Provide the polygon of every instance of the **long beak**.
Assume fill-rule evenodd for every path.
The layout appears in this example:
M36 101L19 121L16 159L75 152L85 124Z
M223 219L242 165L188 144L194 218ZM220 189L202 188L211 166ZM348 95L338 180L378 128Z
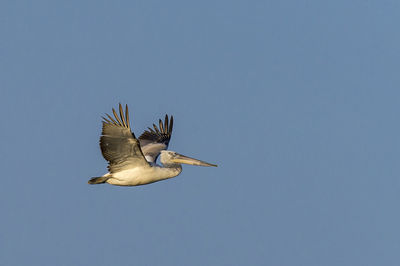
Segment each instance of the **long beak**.
M204 166L211 167L209 166L217 167L217 165L208 163L203 161L199 160L189 157L180 154L176 154L174 158L171 160L177 163L180 163L192 165Z

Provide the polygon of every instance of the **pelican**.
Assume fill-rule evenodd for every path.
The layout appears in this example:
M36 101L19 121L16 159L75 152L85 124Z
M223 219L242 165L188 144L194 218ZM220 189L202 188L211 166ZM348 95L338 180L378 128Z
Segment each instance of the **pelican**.
M119 104L119 114L112 108L114 118L106 113L107 118L103 117L102 126L102 134L100 138L100 146L103 157L108 161L108 168L109 172L100 177L93 177L87 182L90 184L96 184L107 183L112 185L125 186L135 186L148 184L178 176L182 170L181 164L204 166L208 167L217 165L209 163L179 154L173 151L167 150L171 136L173 125L173 116L169 119L167 114L165 117L164 123L159 119L159 128L153 123L154 130L150 127L137 139L132 131L130 127L128 107L126 104L125 115L121 104ZM155 164L159 155L162 166Z

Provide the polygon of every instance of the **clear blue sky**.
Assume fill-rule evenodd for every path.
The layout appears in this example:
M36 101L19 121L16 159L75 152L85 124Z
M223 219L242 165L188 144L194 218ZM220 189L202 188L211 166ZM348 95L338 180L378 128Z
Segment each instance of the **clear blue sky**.
M394 1L147 1L3 1L0 5L0 109L2 116L1 136L0 235L0 265L302 265L397 266L400 262L400 169L399 164L400 142L399 109L400 91L400 2ZM106 173L106 165L98 145L102 116L120 102L130 105L132 127L137 135L166 113L175 115L175 127L169 149L220 165L217 169L185 166L181 175L174 179L142 187L88 186L87 179Z

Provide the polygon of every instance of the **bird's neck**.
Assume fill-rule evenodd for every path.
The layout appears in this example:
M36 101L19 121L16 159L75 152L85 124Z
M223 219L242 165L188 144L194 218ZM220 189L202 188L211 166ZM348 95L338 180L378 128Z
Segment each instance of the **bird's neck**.
M182 170L182 168L180 164L166 164L168 165L164 165L164 167L160 167L159 170L160 171L161 171L160 175L161 179L166 179L174 177L180 174Z

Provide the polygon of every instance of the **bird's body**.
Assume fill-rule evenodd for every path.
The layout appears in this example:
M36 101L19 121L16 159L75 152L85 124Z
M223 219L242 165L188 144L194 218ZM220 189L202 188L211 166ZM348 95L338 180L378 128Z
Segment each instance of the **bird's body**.
M153 183L159 181L174 177L180 174L183 168L180 165L176 167L162 167L158 165L154 165L147 167L136 167L112 174L108 173L104 176L109 177L105 182L113 185L126 186L135 186Z
M180 174L182 170L181 163L204 166L217 166L202 161L179 154L173 151L166 150L168 146L172 131L173 123L173 117L169 120L166 114L164 125L159 119L159 128L153 124L154 129L148 128L137 140L130 128L129 121L128 107L126 106L125 116L121 105L119 105L119 116L113 108L114 118L107 114L108 118L104 118L103 124L102 135L100 139L100 145L103 156L109 163L109 172L102 176L93 178L88 181L89 184L93 184L108 183L113 185L126 186L134 186L148 184L174 177ZM160 160L163 166L157 165L156 160L161 153Z

